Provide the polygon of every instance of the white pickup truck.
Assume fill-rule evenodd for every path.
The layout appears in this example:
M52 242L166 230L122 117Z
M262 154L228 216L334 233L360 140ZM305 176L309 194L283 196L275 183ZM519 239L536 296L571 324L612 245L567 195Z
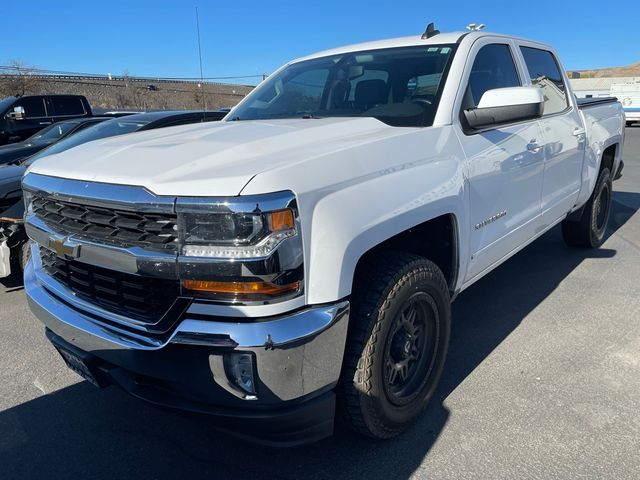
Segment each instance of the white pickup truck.
M46 326L46 334L72 369L98 386L116 384L137 397L155 404L213 415L223 429L266 443L292 446L331 435L337 410L356 431L378 438L389 438L409 427L434 392L445 361L451 321L450 304L457 294L559 223L570 246L597 247L603 242L611 204L612 181L622 170L624 115L615 98L577 102L553 48L540 43L486 32L441 33L430 29L422 35L339 48L292 61L265 80L218 124L199 124L139 133L92 142L34 163L24 178L27 229L33 254L25 273L25 288L32 311Z

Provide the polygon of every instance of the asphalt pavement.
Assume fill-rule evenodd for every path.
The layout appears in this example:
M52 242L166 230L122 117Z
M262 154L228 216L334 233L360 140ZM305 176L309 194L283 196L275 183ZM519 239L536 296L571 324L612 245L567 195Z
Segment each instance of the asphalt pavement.
M140 402L113 388L98 390L68 370L44 337L42 325L29 313L19 279L5 279L0 286L0 479L61 478L112 479L218 478L285 479L309 478L528 479L640 479L640 232L640 127L627 129L624 177L614 184L614 202L607 242L599 250L585 251L566 248L557 227L460 295L454 304L454 319L450 352L439 390L418 423L401 437L385 442L367 440L343 430L323 442L295 449L272 449L252 445L217 432L206 418L164 411Z

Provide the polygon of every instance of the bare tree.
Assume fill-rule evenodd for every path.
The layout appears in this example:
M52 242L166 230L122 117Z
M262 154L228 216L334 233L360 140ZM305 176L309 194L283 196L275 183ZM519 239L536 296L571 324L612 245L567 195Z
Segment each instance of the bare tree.
M157 108L161 110L165 110L169 109L172 103L172 94L165 89L160 89L154 92L153 98L155 99L154 108Z
M2 78L2 85L4 93L11 95L22 96L22 95L39 93L41 86L41 81L36 75L36 67L25 64L22 60L14 59L9 62L10 70Z
M196 109L200 108L204 108L206 101L205 95L201 84L193 84L189 87L193 92L192 102L195 104L195 107L191 107Z
M140 85L140 83L133 80L128 70L125 70L122 75L124 83L124 92L120 92L120 98L119 102L121 108L131 108L144 110L148 109L148 103L146 87Z
M124 109L128 107L127 93L124 88L116 88L114 92L112 97L114 100L114 107L117 109Z

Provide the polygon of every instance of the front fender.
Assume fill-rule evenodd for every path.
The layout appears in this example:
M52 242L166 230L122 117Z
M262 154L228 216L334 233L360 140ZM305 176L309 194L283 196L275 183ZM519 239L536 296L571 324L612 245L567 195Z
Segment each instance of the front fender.
M394 172L328 195L316 203L311 223L308 253L308 302L312 304L329 302L348 296L351 292L355 270L358 262L366 252L394 236L426 221L447 214L453 214L457 220L457 228L468 223L467 212L464 206L464 182L462 156L452 155L446 158L438 159L433 158L420 165ZM468 255L460 253L460 260L465 259ZM458 239L461 232L457 232Z
M340 300L350 294L356 265L364 253L402 231L443 214L454 214L461 228L469 224L464 198L465 191L464 153L452 126L422 128L387 127L351 137L342 135L331 147L315 155L302 149L300 159L263 172L255 176L242 191L243 195L256 194L284 190L294 190L298 200L302 229L305 265L305 291L307 304L320 304ZM464 266L466 242L460 242L461 272Z

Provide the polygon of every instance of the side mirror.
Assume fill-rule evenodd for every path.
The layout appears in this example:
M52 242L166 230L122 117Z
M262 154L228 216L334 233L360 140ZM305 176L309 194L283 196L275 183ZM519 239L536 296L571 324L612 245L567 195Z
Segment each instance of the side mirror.
M516 122L529 120L541 117L543 113L544 103L544 97L541 87L509 87L489 90L484 93L477 107L464 110L464 116L469 126L474 129L478 129Z
M26 114L24 108L25 107L19 106L13 108L13 110L8 113L7 114L7 118L10 118L16 120L23 120L26 116Z

